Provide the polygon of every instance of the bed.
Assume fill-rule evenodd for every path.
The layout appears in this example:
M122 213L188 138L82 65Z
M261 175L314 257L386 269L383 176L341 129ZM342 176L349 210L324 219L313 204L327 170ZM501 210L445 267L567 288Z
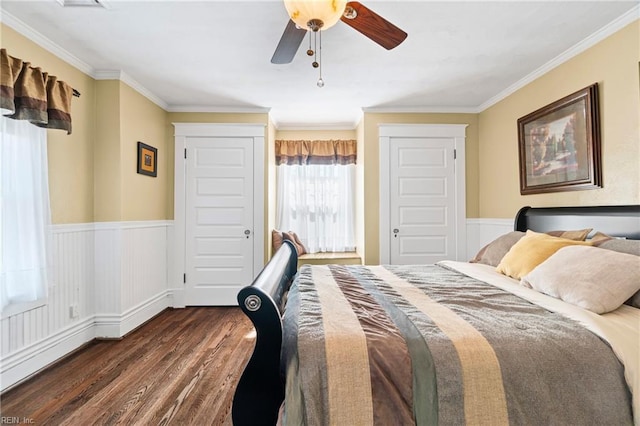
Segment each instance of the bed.
M481 250L483 258L468 262L441 262L436 265L347 265L305 266L298 271L295 247L285 242L252 284L238 292L239 305L256 327L256 346L235 391L232 412L235 425L284 424L625 424L640 424L640 309L630 304L640 297L639 260L636 253L615 249L640 239L640 205L590 207L522 208L515 217L514 232L497 240L516 239L493 261L488 254L499 246L495 241ZM563 245L532 268L531 244ZM589 277L580 278L580 292L565 284L589 270ZM600 294L603 279L610 291Z

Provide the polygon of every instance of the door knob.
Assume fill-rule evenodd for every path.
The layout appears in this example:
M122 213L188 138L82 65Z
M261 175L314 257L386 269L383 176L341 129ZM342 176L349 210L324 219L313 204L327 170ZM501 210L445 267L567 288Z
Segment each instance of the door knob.
M248 239L250 234L251 234L251 231L249 229L245 229L247 230L244 230L244 233L247 239Z
M394 235L395 234L399 233L399 229L395 228L393 230Z

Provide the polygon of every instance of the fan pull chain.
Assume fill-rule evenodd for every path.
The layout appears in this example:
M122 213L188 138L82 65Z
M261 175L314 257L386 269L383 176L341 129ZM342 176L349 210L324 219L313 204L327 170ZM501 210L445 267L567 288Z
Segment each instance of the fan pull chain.
M320 77L317 83L318 87L324 87L324 81L322 78L322 34L319 29L316 31L310 31L310 33L313 32L313 40L314 48L315 49L311 50L311 34L309 34L309 50L306 51L308 56L314 55L313 60L311 64L314 68L319 68L320 73ZM320 37L320 47L318 47L318 37Z
M306 53L307 53L308 56L313 56L314 54L314 50L312 50L311 42L312 32L310 31L308 31L309 35L309 47Z
M321 53L322 48L321 33L319 30L319 35L320 41L319 45L320 45L318 54L319 64L319 78L317 82L317 86L320 88L324 87L324 81L322 78L322 65L321 67L322 60L321 56L322 52Z
M317 31L315 31L313 32L314 42L314 51L313 49L314 55L314 62L313 60L312 65L314 68L318 68L319 67L319 63L317 61Z
M314 60L312 63L313 68L319 68L319 78L317 81L317 86L321 88L324 87L324 81L322 78L321 55L321 51L322 47L320 27L322 26L322 22L320 20L320 25L315 26L309 25L309 27L313 29L309 33L309 47L306 53L309 56L314 56ZM314 47L312 50L311 42L312 32L313 34L313 39Z

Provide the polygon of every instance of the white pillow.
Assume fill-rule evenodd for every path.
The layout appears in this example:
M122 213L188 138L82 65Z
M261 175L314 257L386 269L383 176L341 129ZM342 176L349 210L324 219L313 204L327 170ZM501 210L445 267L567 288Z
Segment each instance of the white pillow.
M640 257L628 254L587 246L567 246L559 250L522 278L521 283L526 286L569 303L600 314L615 310L640 289Z

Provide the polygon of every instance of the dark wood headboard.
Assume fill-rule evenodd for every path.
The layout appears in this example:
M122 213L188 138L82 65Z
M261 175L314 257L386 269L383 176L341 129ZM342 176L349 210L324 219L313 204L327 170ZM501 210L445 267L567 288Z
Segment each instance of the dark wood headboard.
M598 231L614 237L623 237L636 240L640 239L640 205L620 205L618 206L595 206L573 207L550 207L536 208L527 206L520 209L515 219L514 230L523 231L529 229L539 232L544 232L554 230L564 230L593 228L593 232Z

